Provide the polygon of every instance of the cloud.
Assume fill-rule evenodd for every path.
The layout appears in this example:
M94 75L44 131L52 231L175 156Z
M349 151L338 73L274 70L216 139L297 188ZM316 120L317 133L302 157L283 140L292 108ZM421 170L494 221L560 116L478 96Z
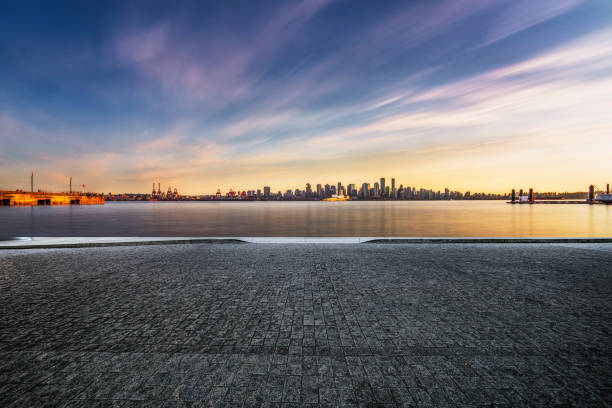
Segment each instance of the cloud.
M510 0L498 16L493 18L489 24L490 28L484 40L479 46L485 46L504 39L536 25L559 16L569 11L573 8L584 2L584 0Z
M285 160L297 160L301 157L347 157L360 153L443 145L462 138L480 144L516 134L566 134L570 131L580 132L593 127L610 124L608 109L612 104L612 79L609 74L612 70L612 30L600 32L527 60L442 86L411 94L393 93L371 106L383 111L363 124L332 127L319 134L307 133L303 136L284 139L259 154L252 154L249 160L268 162L281 157ZM351 105L344 105L344 115L350 115ZM385 111L392 104L394 109Z
M158 56L163 53L168 45L168 24L164 23L140 30L137 30L125 35L117 40L115 47L117 57L122 64L132 64L144 62Z
M419 45L439 35L452 29L455 25L495 4L494 0L446 0L434 3L430 2L416 3L397 13L379 24L369 33L370 41L379 43L384 46L391 44L406 49Z
M179 103L202 106L209 113L213 110L221 110L229 104L251 96L254 88L264 72L266 60L296 36L303 25L316 14L332 2L328 0L304 0L300 2L288 3L272 13L269 19L256 22L257 30L248 29L225 32L208 31L204 28L193 33L186 34L182 26L183 22L181 18L170 16L160 23L133 32L121 33L115 41L116 56L121 62L133 64L136 70L157 82L164 92L176 96Z

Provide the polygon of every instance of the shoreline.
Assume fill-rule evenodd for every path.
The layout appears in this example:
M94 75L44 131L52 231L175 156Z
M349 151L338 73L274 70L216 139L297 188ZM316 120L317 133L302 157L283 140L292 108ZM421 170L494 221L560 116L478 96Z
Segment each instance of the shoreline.
M94 247L164 245L221 244L380 244L521 244L612 244L612 237L15 237L0 239L0 250L19 249L83 248Z

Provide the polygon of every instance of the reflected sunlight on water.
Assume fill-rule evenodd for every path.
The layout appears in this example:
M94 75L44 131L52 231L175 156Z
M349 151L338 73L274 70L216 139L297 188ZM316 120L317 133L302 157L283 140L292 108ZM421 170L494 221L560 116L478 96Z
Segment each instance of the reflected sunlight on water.
M476 236L499 237L581 237L612 236L612 205L509 205L502 201L401 201L375 202L359 201L355 202L128 202L108 203L102 206L71 206L7 207L0 208L1 236L229 236L390 237L407 236L471 237Z

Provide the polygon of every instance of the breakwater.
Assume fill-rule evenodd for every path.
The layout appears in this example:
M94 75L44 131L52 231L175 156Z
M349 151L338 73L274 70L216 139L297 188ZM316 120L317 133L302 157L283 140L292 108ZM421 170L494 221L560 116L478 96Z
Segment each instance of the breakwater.
M99 194L58 193L38 192L8 191L0 191L0 205L9 206L22 206L45 205L83 205L104 204L105 200L103 195Z

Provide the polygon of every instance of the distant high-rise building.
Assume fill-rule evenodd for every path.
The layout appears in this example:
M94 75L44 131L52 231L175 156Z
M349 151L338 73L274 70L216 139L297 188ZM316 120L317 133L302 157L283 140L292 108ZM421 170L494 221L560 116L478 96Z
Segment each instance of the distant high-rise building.
M384 196L386 192L386 188L385 179L384 177L382 178L380 178L380 182L381 194L382 195Z
M396 178L392 178L391 181L391 195L393 198L397 198L396 196L395 179Z
M324 193L325 197L329 197L331 194L331 188L329 184L326 184L324 188Z
M270 195L271 191L271 188L268 186L264 186L264 196L265 198L269 198L271 194Z
M317 197L320 198L322 194L322 186L321 184L317 184Z
M369 195L369 183L363 183L362 186L362 196L364 197L368 197Z
M355 190L355 185L353 184L348 184L347 189L347 195L352 196L356 195L355 194L354 192Z
M379 184L380 183L376 182L374 184L374 196L380 196L381 194L380 187L379 189Z
M342 190L342 186L341 182L338 182L337 185L337 190L336 190L338 195L340 194Z

